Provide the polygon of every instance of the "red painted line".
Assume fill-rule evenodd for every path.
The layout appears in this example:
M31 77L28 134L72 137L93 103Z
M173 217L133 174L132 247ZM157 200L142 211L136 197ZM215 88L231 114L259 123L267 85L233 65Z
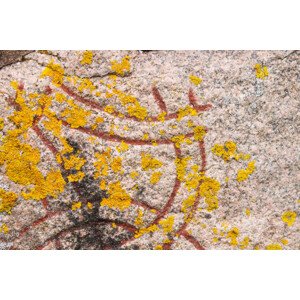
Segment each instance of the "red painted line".
M152 88L152 93L161 111L166 113L167 115L168 111L167 113L167 108L165 103L158 89L154 86Z
M194 245L194 247L198 250L205 250L203 246L191 235L185 231L184 230L181 234L184 238Z
M63 83L60 87L65 93L79 102L90 107L101 111L104 112L104 106L92 100L91 100L79 95L71 89L65 85ZM148 120L142 121L138 119L135 117L129 116L125 117L121 119L135 120L133 121L144 122L154 122L159 121L157 116L155 117L150 117L150 121ZM198 112L206 111L206 110L210 109L211 105L207 104L208 105L194 105L194 107L197 111ZM165 120L175 119L178 117L178 113L170 113L172 114L168 114L165 116ZM119 118L119 117L117 112L109 114L117 118ZM156 101L159 101L159 105L163 105L161 101L156 99Z
M58 150L54 146L47 138L41 130L37 125L36 123L32 128L36 133L41 140L44 144L54 155L58 154Z
M205 111L211 108L212 106L211 104L201 105L200 105L196 102L198 101L192 89L190 89L188 95L190 103L197 111L197 112L204 111Z
M102 223L105 224L110 224L115 223L116 225L117 226L122 228L126 230L131 233L134 233L137 229L136 227L132 225L125 222L117 221L109 219L101 219L92 222L88 222L72 226L68 228L63 230L51 237L46 240L43 244L36 247L35 250L42 249L47 246L50 242L54 241L59 243L59 239L63 237L67 234L77 229L81 229L95 225L98 225Z

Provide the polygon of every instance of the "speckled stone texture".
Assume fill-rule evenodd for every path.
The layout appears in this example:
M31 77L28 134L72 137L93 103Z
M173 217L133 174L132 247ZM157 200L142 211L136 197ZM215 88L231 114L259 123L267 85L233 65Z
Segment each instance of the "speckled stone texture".
M67 185L56 197L48 196L40 200L24 199L22 194L28 187L15 182L7 176L7 166L0 161L0 189L19 195L10 213L0 212L0 249L251 249L300 249L299 220L300 140L299 136L300 70L300 51L93 51L88 55L83 51L36 51L23 56L22 61L3 66L0 61L0 116L5 124L0 131L1 144L10 130L15 128L10 116L20 108L14 104L16 91L11 85L11 81L16 81L27 96L31 93L46 94L54 99L57 93L66 96L62 102L52 101L51 110L62 122L61 134L85 162L81 169L85 176L78 181L69 182L68 177L71 173L57 161L56 155L61 149L60 141L43 125L47 118L43 113L28 130L26 143L39 151L41 158L37 166L44 177L53 169L60 170ZM108 186L118 181L130 199L130 205L124 209L103 205L112 193ZM97 155L110 148L112 157L121 160L121 170L114 170L110 161L108 175L95 176ZM236 153L248 154L248 159L224 159L212 151L215 145L223 145L228 141L237 146ZM87 113L86 122L76 127L63 113L68 107L70 99ZM121 103L123 94L136 98L141 107L146 108L147 117L143 119L128 114L128 104ZM51 61L64 69L63 83L56 84L50 76L40 76ZM161 165L151 169L143 168L142 161L143 154L161 161ZM244 181L237 180L240 170L248 170L249 162L254 162L255 168ZM204 137L197 140L194 130L197 126L206 130ZM217 198L218 206L210 209L211 192ZM187 107L198 113L190 112L180 118L177 113ZM95 88L79 86L86 78ZM157 183L150 182L154 172L161 175ZM187 163L181 171L177 163L185 158ZM188 183L201 177L194 188L189 188ZM204 184L213 181L219 188ZM196 194L190 205L186 199ZM175 141L181 135L184 140L180 142ZM120 151L120 145L126 145L124 151ZM99 187L104 179L106 186ZM100 117L104 120L95 125ZM113 106L113 112L106 106ZM201 185L205 190L201 195ZM161 118L165 111L165 120Z

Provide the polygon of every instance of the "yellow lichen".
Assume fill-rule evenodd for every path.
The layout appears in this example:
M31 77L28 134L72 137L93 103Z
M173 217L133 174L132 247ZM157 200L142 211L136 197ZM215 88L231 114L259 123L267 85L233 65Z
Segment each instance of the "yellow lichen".
M231 239L230 240L230 244L234 246L238 245L237 236L238 238L239 233L239 229L236 227L232 228L227 234L227 238Z
M167 234L171 232L172 232L174 224L174 220L175 218L174 216L170 216L167 218L159 221L159 226L160 224L162 228L164 233Z
M250 209L247 208L245 211L246 216L248 216L249 217L251 213Z
M128 151L129 147L129 145L123 141L121 141L120 145L116 147L118 152L122 153Z
M135 103L134 105L131 105L127 107L127 111L129 115L143 121L147 117L148 113L146 108L141 106L139 103Z
M140 227L143 225L143 210L139 208L138 210L138 214L135 220L135 226Z
M186 174L186 170L188 162L191 158L191 157L187 156L189 157L177 158L175 159L175 163L177 175L177 177L180 181L184 181L185 179Z
M133 179L134 179L139 176L139 173L136 171L134 171L130 173L130 177Z
M71 208L74 212L75 211L81 208L82 204L81 202L76 202L74 203L73 203Z
M245 181L255 170L255 161L251 161L250 163L249 161L247 168L245 169L238 170L237 177L237 181L242 182L240 181Z
M80 62L82 65L86 65L86 64L90 65L92 63L93 59L93 52L91 51L85 51L83 54L82 58Z
M0 212L5 212L10 214L12 209L15 205L16 201L18 197L15 193L6 191L0 188Z
M2 231L2 233L6 234L9 232L9 228L8 227L5 223L1 225L0 228L0 234Z
M103 198L101 202L101 206L107 206L111 208L117 208L121 210L122 211L130 206L131 202L131 198L130 197L127 193L122 187L120 182L117 182L113 183L109 183L107 191L109 196L107 198Z
M141 163L142 169L146 171L155 169L160 168L163 164L162 162L157 159L153 157L149 154L145 153L142 153L141 156Z
M282 246L279 244L270 244L266 246L265 249L268 250L282 250Z
M138 238L148 233L153 233L157 231L159 229L157 225L155 224L152 225L148 227L141 228L137 231L135 233L134 237L137 238Z
M186 116L197 116L197 111L193 108L190 106L186 106L185 108L181 108L178 110L178 114L177 119L179 121Z
M111 70L115 72L118 76L119 75L123 76L130 71L130 56L126 56L122 58L121 62L116 61L116 60L111 61Z
M206 131L204 127L202 126L196 126L194 129L194 139L197 141L202 141L204 136L206 133Z
M196 86L198 86L202 81L202 79L194 75L190 75L189 78L191 83L192 83Z
M57 86L61 86L62 82L63 84L64 73L64 69L58 64L54 63L53 59L46 67L43 71L41 75L41 78L45 77L49 77L52 79L52 83L56 85Z
M200 185L199 190L199 195L204 198L207 205L207 210L210 211L214 210L218 208L218 193L220 189L221 186L219 182L215 179L207 177L204 177Z
M65 109L61 114L62 117L66 117L66 122L70 124L71 126L71 128L75 128L84 127L87 123L87 117L91 115L91 111L87 111L82 108L71 102L69 103L71 107Z
M180 148L181 144L185 142L185 135L175 135L177 136L173 136L171 139L172 142L174 143L176 148Z
M4 126L4 119L0 117L0 131L3 130Z
M151 175L150 179L150 183L153 184L157 184L159 182L162 175L162 173L160 172L155 172Z
M293 211L287 211L283 213L281 218L283 222L287 224L288 226L292 226L295 222L296 221L297 213Z
M85 173L81 171L78 172L74 174L69 175L68 178L69 182L77 182L82 180L85 175Z
M266 66L262 66L261 64L256 64L254 67L254 68L256 71L256 77L260 79L265 79L269 74L268 70Z

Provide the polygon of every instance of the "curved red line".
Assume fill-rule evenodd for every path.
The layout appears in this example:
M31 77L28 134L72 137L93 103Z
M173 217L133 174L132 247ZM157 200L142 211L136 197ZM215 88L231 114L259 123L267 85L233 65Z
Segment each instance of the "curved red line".
M158 89L156 88L158 87L153 86L152 89L152 93L161 111L166 113L167 115L167 108L165 103Z
M79 95L70 88L68 87L64 84L63 83L60 87L65 93L79 102L88 106L95 109L105 112L103 106L91 100ZM135 117L129 116L125 116L125 117L121 119L135 120L133 121L144 122L154 122L159 121L158 116L152 117L150 117L150 120L146 120L142 121L138 119ZM211 107L210 103L206 105L194 105L194 109L195 108L197 112L202 112L207 110L211 108ZM175 119L178 117L178 113L172 113L165 116L165 120ZM159 101L159 105L163 107L165 106L164 102L162 103L159 99L155 101ZM113 116L119 118L118 113L111 113L109 114Z

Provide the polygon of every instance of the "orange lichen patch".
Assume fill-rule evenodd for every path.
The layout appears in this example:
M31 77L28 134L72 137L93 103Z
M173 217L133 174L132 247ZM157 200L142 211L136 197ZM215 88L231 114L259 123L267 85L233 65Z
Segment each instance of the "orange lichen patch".
M76 202L72 204L72 208L71 206L72 211L75 211L81 208L82 204L81 202Z
M116 208L121 210L122 211L130 206L131 202L131 198L130 197L127 193L122 187L120 182L116 182L108 185L108 189L107 190L109 197L107 198L102 199L101 203L101 206L107 206L111 208Z
M93 92L96 88L96 87L91 80L87 78L82 78L84 79L80 79L80 83L78 87L78 91L81 92L86 91L86 90L90 92Z
M192 212L191 209L193 206L196 200L196 194L191 194L193 195L189 195L188 198L185 199L182 204L181 210L185 215L184 220L185 218L185 222L189 222L191 220L191 216Z
M5 212L9 214L10 214L12 209L15 205L16 201L18 197L15 193L6 191L0 188L0 212Z
M67 101L67 97L63 94L58 92L55 94L55 100L60 103L63 103Z
M67 102L69 103L70 107L65 109L61 114L62 117L66 117L66 122L70 124L71 128L73 128L84 127L87 123L87 117L91 115L91 112L85 110L74 103L72 101Z
M95 180L96 179L102 176L107 176L108 174L109 168L109 164L111 157L111 149L109 148L107 148L106 151L101 152L103 153L95 153L95 158L96 156L97 160L94 164L96 170L97 170L94 175Z
M1 225L0 228L0 234L2 231L2 233L6 234L9 232L9 228L8 227L5 223Z
M200 185L199 190L199 195L205 199L205 203L207 204L207 210L210 211L214 210L218 208L218 193L220 189L221 186L219 182L215 179L207 177L204 177Z
M93 204L91 202L87 202L87 205L86 205L88 209L91 209L89 210L93 209Z
M197 116L197 111L193 108L191 106L187 106L184 108L180 108L178 111L178 115L177 120L179 121L186 116Z
M237 177L237 181L242 182L240 181L245 181L255 170L256 166L255 168L255 161L251 161L250 163L249 161L247 168L245 169L238 170Z
M256 64L254 67L254 68L256 71L256 77L260 79L265 79L269 74L268 70L266 66L262 66L261 64Z
M74 174L68 175L68 177L67 177L70 183L71 182L76 182L80 181L84 178L85 174L84 172L80 171Z
M154 249L157 250L163 250L163 246L161 245L156 245Z
M168 218L160 220L159 223L160 226L162 227L164 234L167 234L172 232L174 224L174 221L175 217L173 216L169 216Z
M202 141L204 136L205 136L206 132L205 128L202 126L196 126L194 129L194 139L197 141Z
M202 81L202 79L194 75L190 75L189 78L190 82L194 84L196 86L198 86Z
M116 157L114 158L113 158L110 166L113 172L116 173L121 173L122 171L122 158L120 157Z
M115 60L111 61L111 70L115 72L117 75L124 76L125 74L126 73L130 71L130 66L131 68L130 61L130 56L126 55L128 56L123 57L121 61L122 62L119 62Z
M101 186L99 186L101 190L105 190L106 188L107 183L106 182L105 180L101 180L100 185Z
M129 147L129 145L123 141L121 141L120 145L116 147L118 152L122 153L128 151Z
M288 226L292 226L295 222L296 221L297 213L293 211L287 211L283 213L281 218L283 222L287 224Z
M80 170L83 165L85 164L86 160L83 158L78 157L74 155L72 155L68 158L63 158L64 164L64 168L67 170L73 169L78 170Z
M21 143L19 139L8 134L5 138L1 147L0 148L0 165L5 165L5 169L6 175L9 179L18 184L31 187L28 193L24 192L21 195L26 199L31 199L40 200L48 196L56 196L64 190L65 183L59 170L53 170L49 172L45 179L37 166L40 161L40 151L28 144Z
M131 116L143 121L147 117L148 113L146 108L141 106L139 103L135 103L134 105L131 105L127 107L127 113Z
M142 169L146 171L155 169L160 168L163 164L162 162L157 159L153 157L149 154L145 153L142 153L141 156L141 163Z
M163 112L159 114L157 118L159 121L164 122L165 120L165 116L168 114L165 112Z
M227 234L227 238L231 239L230 240L230 244L233 246L237 246L238 244L237 238L239 234L239 229L237 227L233 227Z
M141 227L143 224L143 210L139 208L138 210L138 214L136 218L134 224L136 225L134 226Z
M153 184L155 184L159 182L162 175L162 173L160 172L155 172L151 175L150 179L150 183Z
M64 74L65 72L61 65L54 63L53 59L46 67L43 71L40 77L42 78L46 77L50 77L52 81L53 84L57 86L61 86L62 82L63 84Z
M282 250L282 246L279 244L270 244L266 246L265 249L268 250Z
M286 239L282 239L281 242L283 245L288 245L289 241Z
M90 65L92 63L93 59L93 52L91 51L85 51L83 54L82 58L80 62L83 65L87 65L85 64Z
M251 213L250 209L247 208L245 211L246 216L249 217Z

